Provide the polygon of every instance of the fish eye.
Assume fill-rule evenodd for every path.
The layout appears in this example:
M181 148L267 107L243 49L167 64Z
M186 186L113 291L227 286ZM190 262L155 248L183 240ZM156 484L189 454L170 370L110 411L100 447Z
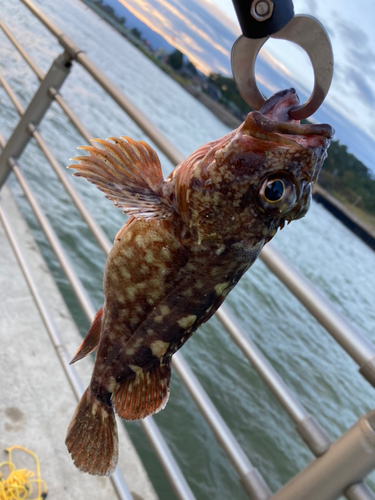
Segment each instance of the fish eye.
M281 200L284 195L285 191L285 186L282 180L280 179L276 179L268 182L264 191L264 195L266 200L269 202L277 202Z
M297 188L296 184L290 175L284 172L280 172L267 177L260 183L257 195L257 207L263 212L273 216L284 215L294 207L297 201Z

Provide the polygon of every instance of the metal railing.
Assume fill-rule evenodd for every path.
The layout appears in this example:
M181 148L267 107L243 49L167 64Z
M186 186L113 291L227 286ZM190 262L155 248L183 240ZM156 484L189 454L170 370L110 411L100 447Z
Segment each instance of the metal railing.
M251 463L197 379L180 353L173 357L174 367L198 408L231 461L249 498L253 500L316 500L331 500L343 494L350 500L375 500L375 496L362 480L375 466L375 412L361 418L357 424L333 444L327 434L304 408L256 346L242 330L223 305L216 314L231 337L270 389L294 423L299 434L317 458L303 471L273 495L259 472ZM88 320L92 320L95 310L84 288L48 220L39 205L17 163L30 138L34 138L93 234L102 250L107 254L112 246L105 234L92 217L69 180L64 175L60 166L36 127L53 101L57 102L81 135L89 142L91 135L61 96L59 90L68 76L73 62L78 62L148 136L173 164L178 164L185 158L157 128L95 65L86 55L29 0L20 0L37 17L58 41L64 50L53 62L45 76L10 31L0 20L0 27L39 79L40 86L25 111L22 107L15 94L0 74L0 82L21 117L7 144L0 136L0 188L12 170L45 233ZM278 277L358 364L362 375L375 387L375 347L369 342L287 261L269 244L261 251L261 258L271 271ZM82 387L72 367L68 365L60 337L33 281L4 211L0 208L0 216L45 324L75 393L79 397ZM154 449L178 498L182 500L193 500L194 496L163 437L151 416L142 421L142 426ZM120 499L132 498L120 474L116 472L112 479ZM351 456L355 456L356 466L350 467ZM363 447L367 452L361 453Z

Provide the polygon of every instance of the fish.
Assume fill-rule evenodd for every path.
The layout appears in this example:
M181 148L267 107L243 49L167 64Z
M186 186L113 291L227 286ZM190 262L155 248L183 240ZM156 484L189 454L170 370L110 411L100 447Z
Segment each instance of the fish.
M251 111L239 127L221 138L201 146L164 178L157 154L147 143L126 137L92 140L100 146L81 146L87 154L73 158L77 162L68 167L76 170L75 176L84 178L97 186L110 201L130 217L118 233L105 265L103 282L104 302L71 363L78 361L97 349L92 378L78 405L68 429L66 444L75 466L82 471L95 475L112 475L118 460L118 441L115 413L124 420L142 419L163 409L168 401L172 357L203 323L209 320L244 274L254 262L264 246L284 224L302 218L308 210L312 194L312 185L317 179L334 132L329 124L303 124L290 118L289 111L300 103L295 89L286 89L271 96L259 111Z

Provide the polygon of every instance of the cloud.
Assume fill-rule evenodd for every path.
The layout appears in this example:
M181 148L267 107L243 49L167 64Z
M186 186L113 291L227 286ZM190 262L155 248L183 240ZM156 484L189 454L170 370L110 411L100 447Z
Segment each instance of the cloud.
M364 78L362 73L353 67L349 67L345 73L348 81L352 83L356 90L357 97L366 105L373 107L375 106L375 93L372 87L368 85Z
M308 8L311 15L316 16L318 15L318 5L316 0L306 0L307 8Z
M345 49L345 59L343 59L347 66L354 67L363 73L362 75L365 79L371 74L375 74L375 52L372 41L367 33L362 29L360 30L356 25L348 23L348 20L344 20L338 16L335 25L335 30L340 42Z

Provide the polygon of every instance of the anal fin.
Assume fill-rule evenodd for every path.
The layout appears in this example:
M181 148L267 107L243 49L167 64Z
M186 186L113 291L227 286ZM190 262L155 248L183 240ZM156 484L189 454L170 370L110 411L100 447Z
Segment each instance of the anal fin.
M79 347L75 355L69 364L72 364L81 359L82 359L95 350L99 344L102 320L103 308L100 308L96 314L93 321L91 326L86 336Z
M170 365L163 365L163 364L146 371L139 367L134 367L135 376L126 380L118 385L112 397L112 402L117 413L122 419L129 420L137 420L153 414L163 409L168 402L169 394L170 375L171 375Z

